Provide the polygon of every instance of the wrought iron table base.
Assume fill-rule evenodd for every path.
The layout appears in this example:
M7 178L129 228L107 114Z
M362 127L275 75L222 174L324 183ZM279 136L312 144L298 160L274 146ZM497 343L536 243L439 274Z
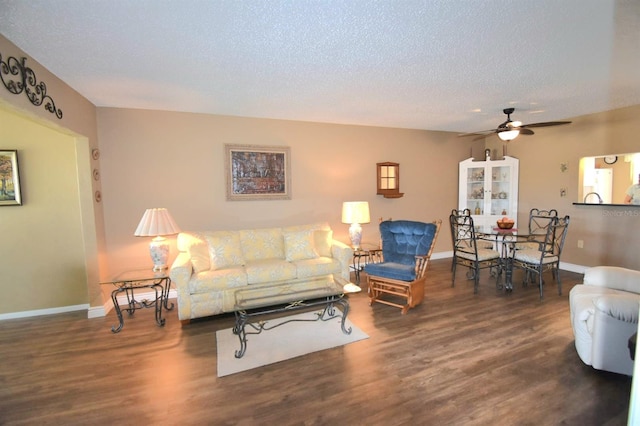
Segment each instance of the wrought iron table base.
M270 330L285 324L292 322L328 321L337 318L341 318L341 329L344 334L351 334L352 328L346 328L345 323L349 310L349 301L341 295L334 295L321 300L309 301L297 301L284 306L266 309L257 309L250 312L245 310L235 311L235 315L236 321L232 332L239 337L240 345L240 349L235 351L235 357L240 358L244 356L247 348L247 335L255 335L260 334L264 331ZM315 313L316 319L290 319L271 325L266 321L249 322L249 319L256 316L302 310L311 308L317 306L324 306L323 310ZM336 314L336 304L341 307L342 315ZM255 331L246 331L247 325Z
M111 296L112 300L119 322L117 326L113 325L111 329L112 333L118 333L124 327L123 309L131 316L139 309L155 307L155 319L158 326L164 326L165 320L162 316L162 308L168 311L174 309L174 303L168 304L171 281L167 278L155 283L141 285L134 282L123 282L121 286L112 291ZM155 299L150 301L146 300L139 301L135 299L134 289L151 288L155 291ZM121 308L117 300L117 296L124 292L127 297L127 307ZM161 284L165 281L165 285Z

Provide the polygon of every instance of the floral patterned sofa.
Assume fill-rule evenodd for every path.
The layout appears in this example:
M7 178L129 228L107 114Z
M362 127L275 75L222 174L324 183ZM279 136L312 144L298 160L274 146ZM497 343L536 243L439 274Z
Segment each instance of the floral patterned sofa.
M290 282L294 290L306 290L310 283L306 278L332 274L349 281L349 268L353 254L351 247L333 238L333 232L327 223L296 226L232 231L181 232L178 236L177 243L179 254L171 266L170 277L177 291L178 315L184 325L192 319L234 311L236 290L244 288L263 288L266 292L277 283Z

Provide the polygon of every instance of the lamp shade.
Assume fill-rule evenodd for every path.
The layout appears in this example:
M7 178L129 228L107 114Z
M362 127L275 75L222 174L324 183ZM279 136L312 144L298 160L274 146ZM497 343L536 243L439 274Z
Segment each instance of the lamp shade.
M163 271L168 268L167 264L169 256L169 244L163 236L179 233L179 228L166 208L155 208L146 210L134 234L135 236L146 237L155 237L150 243L149 248L151 257L154 264L153 271Z
M358 201L354 202L344 202L342 209L342 223L351 224L356 223L361 224L370 222L370 217L369 206L368 202L362 201Z
M171 215L166 208L153 208L146 210L137 228L134 233L135 236L152 236L171 235L181 232Z

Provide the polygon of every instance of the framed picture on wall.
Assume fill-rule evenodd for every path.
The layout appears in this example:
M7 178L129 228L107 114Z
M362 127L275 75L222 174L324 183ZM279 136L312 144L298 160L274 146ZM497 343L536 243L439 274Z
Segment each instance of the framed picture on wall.
M0 206L15 205L22 205L20 186L17 150L4 150L0 149Z
M233 201L246 200L291 199L290 158L290 148L275 146L237 145L225 144L225 153L226 195L227 200Z

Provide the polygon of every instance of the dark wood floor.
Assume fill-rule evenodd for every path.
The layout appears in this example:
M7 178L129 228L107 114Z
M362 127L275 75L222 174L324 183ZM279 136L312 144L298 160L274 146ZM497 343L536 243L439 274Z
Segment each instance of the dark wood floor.
M522 287L518 284L512 295L499 292L483 270L480 293L475 296L463 272L452 289L449 259L431 263L425 302L402 317L396 308L378 304L369 308L366 292L351 296L351 320L371 336L366 340L223 378L217 378L215 331L232 326L232 316L221 316L181 326L175 311L169 312L166 327L155 326L152 310L138 311L133 319L126 319L123 331L114 335L109 331L116 314L89 320L83 312L0 322L0 424L143 424L219 425L286 424L299 425L344 424L393 425L412 424L441 425L626 425L631 378L594 370L582 364L575 351L569 319L568 292L583 276L563 271L564 296L556 294L549 276L545 300L540 302L536 286Z

